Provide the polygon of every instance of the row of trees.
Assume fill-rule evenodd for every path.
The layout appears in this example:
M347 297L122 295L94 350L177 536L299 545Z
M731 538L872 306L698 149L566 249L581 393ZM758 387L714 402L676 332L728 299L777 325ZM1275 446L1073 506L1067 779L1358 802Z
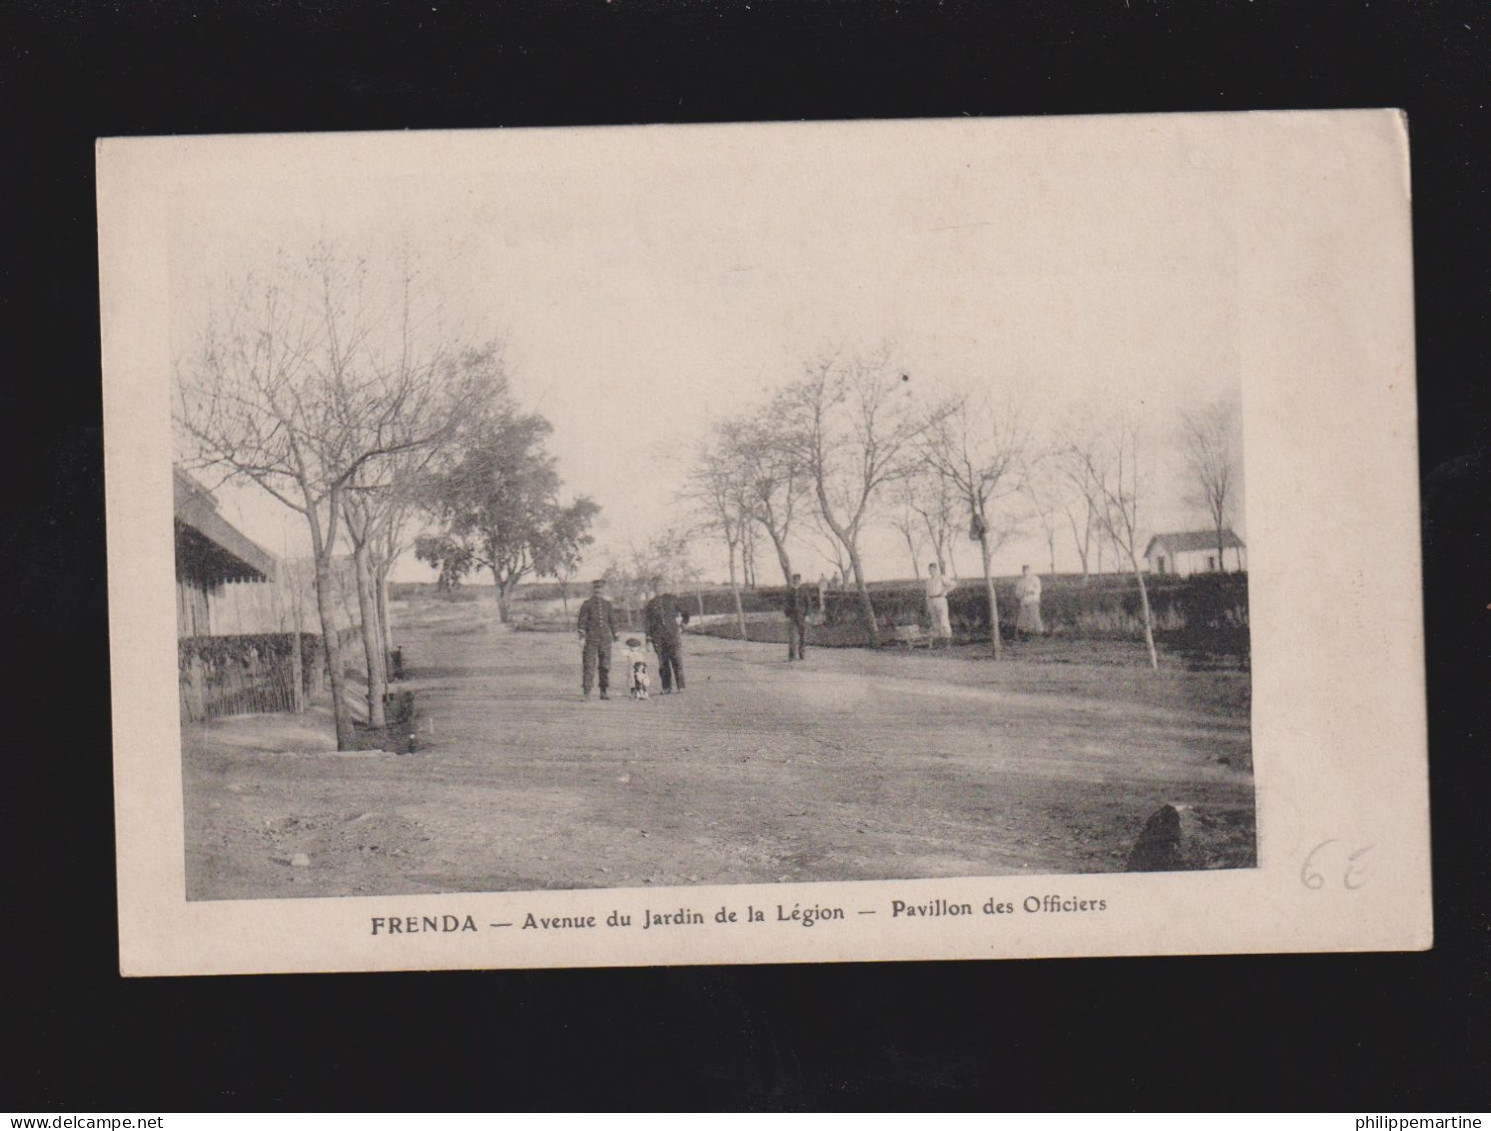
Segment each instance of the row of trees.
M792 545L812 545L856 588L871 643L880 640L866 578L863 547L867 530L882 522L902 534L917 574L925 548L946 572L962 530L977 543L996 657L1002 652L992 561L997 550L1023 525L1038 521L1055 569L1056 541L1069 530L1085 577L1107 549L1115 552L1140 586L1150 660L1157 666L1142 559L1141 502L1147 505L1143 422L1132 411L1071 417L1040 440L1017 401L998 401L988 395L924 392L883 347L870 355L832 355L811 362L800 377L746 415L720 421L696 451L687 490L706 528L724 543L732 588L738 589L747 547L758 533L771 543L786 581L793 575ZM1181 431L1198 498L1212 517L1220 546L1232 500L1237 454L1235 410L1220 402L1198 413L1182 414Z
M368 678L367 707L370 726L384 726L391 636L387 608L388 574L419 528L416 549L451 584L477 568L491 571L506 616L506 600L522 577L535 573L567 579L576 571L598 506L586 497L561 505L559 472L544 446L551 427L541 417L520 411L508 388L500 343L476 341L443 324L441 303L407 254L377 266L323 243L299 260L283 259L270 274L234 280L175 369L173 417L185 464L228 481L252 482L305 519L312 555L318 611L327 657L338 748L347 750L354 740L333 598L333 561L345 542L355 564L357 603Z

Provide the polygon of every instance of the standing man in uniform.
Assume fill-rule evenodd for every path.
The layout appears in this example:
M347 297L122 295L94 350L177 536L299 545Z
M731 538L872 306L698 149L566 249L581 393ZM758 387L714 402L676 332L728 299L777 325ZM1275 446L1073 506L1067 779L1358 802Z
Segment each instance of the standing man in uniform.
M683 669L680 623L689 624L689 614L677 597L670 593L662 593L648 601L643 612L646 635L657 652L662 694L670 694L676 679L677 691L682 692L685 688Z
M577 629L583 645L582 666L582 689L584 697L588 699L598 674L600 699L608 700L609 676L612 644L618 637L614 606L606 597L604 579L592 582L592 595L580 606Z
M937 637L946 642L951 642L952 634L948 597L951 588L936 563L929 563L927 579L925 583L928 613L932 628Z
M801 574L793 574L784 609L789 622L789 652L788 661L805 660L805 647L806 625L811 603L811 599L802 583Z

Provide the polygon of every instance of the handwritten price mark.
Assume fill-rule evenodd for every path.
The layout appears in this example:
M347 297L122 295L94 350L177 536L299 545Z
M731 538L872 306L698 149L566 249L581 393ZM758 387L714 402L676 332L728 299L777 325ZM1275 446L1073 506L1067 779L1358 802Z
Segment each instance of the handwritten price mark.
M1345 854L1345 863L1340 872L1340 886L1347 890L1356 891L1368 882L1368 864L1362 860L1373 848L1372 843L1356 848ZM1329 847L1343 843L1337 838L1331 838L1317 844L1306 856L1301 866L1300 875L1302 885L1311 890L1319 890L1327 885L1327 875L1316 867L1316 859ZM1336 864L1339 865L1340 850L1321 856L1322 861L1337 856Z
M1355 890L1367 883L1366 874L1367 866L1363 864L1357 864L1358 859L1370 851L1373 846L1369 844L1349 854L1347 868L1343 878L1343 884L1349 890Z

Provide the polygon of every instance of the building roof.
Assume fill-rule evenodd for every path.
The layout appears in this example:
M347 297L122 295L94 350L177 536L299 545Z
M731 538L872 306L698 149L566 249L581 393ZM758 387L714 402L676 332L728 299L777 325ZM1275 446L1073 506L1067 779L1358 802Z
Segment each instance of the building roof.
M174 512L176 536L176 570L178 578L194 580L207 585L218 585L225 581L267 581L275 578L275 561L273 556L244 535L219 514L213 494L179 468L173 468Z
M1157 547L1171 554L1200 551L1215 550L1218 545L1218 532L1214 530L1157 534L1152 538L1144 553L1145 558L1152 556ZM1245 543L1229 528L1224 528L1221 533L1221 544L1228 549L1245 549Z

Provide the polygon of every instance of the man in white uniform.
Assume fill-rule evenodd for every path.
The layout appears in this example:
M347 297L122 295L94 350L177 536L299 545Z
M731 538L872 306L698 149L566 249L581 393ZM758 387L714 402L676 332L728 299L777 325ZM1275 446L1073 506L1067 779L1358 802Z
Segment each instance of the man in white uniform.
M1016 590L1019 601L1019 608L1016 627L1017 633L1022 639L1030 635L1042 635L1044 631L1041 609L1041 582L1039 576L1031 573L1029 565L1023 565L1022 575L1016 586Z
M939 637L945 640L950 640L952 635L948 597L951 587L935 562L928 565L928 576L925 584L928 610L933 632Z

